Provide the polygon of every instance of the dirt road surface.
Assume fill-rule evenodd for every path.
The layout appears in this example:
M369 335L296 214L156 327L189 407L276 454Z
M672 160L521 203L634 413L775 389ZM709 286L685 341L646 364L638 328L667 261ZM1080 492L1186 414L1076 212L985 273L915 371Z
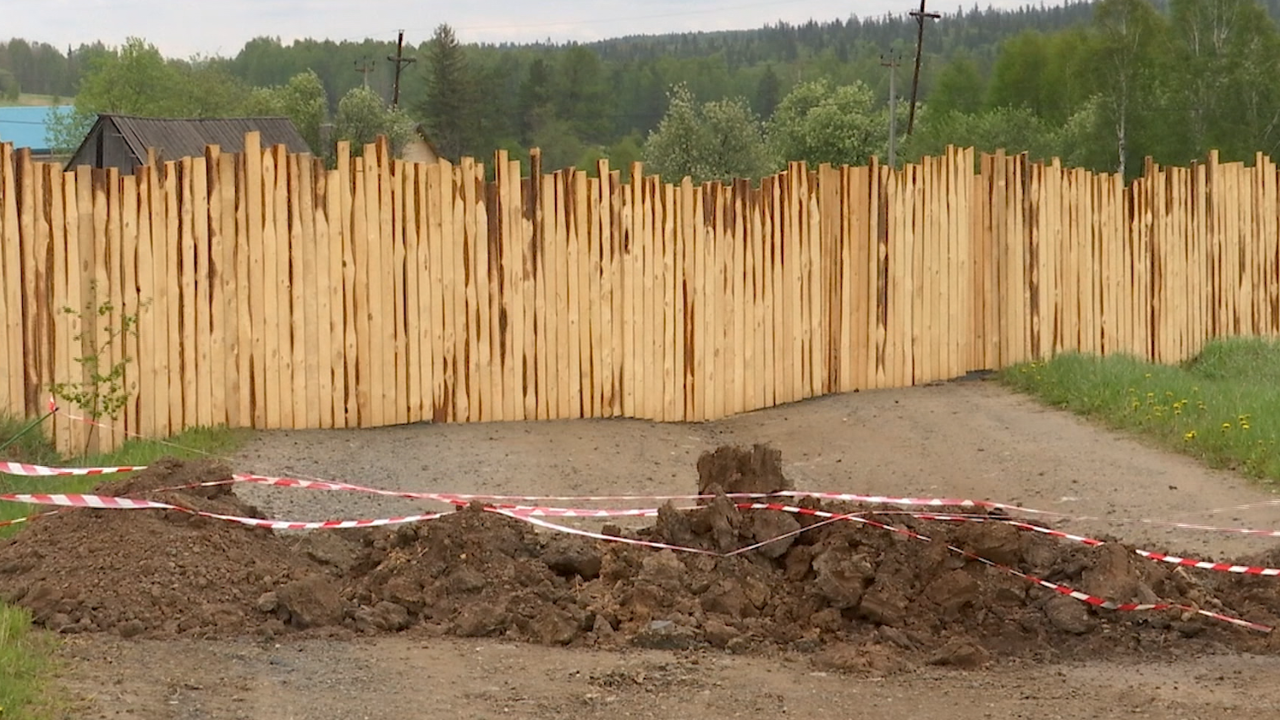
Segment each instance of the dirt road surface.
M412 631L395 637L259 641L129 641L88 634L71 638L64 645L61 683L71 700L70 717L195 719L254 718L742 718L800 716L811 718L1194 718L1203 717L1280 718L1279 658L1219 655L1150 662L999 663L981 670L925 669L886 675L841 675L800 654L738 656L719 651L595 651L440 637ZM677 494L694 490L698 454L721 445L767 442L782 451L785 471L800 489L990 499L1099 519L1058 523L1072 532L1113 534L1140 545L1211 557L1234 557L1271 548L1269 541L1173 529L1142 520L1206 521L1219 525L1274 526L1274 507L1209 513L1213 509L1271 500L1274 496L1245 480L1108 433L985 382L958 382L939 386L829 397L700 425L663 425L627 420L421 426L372 430L262 433L232 461L237 471L341 479L384 488L513 494ZM250 487L238 491L273 517L306 520L400 515L432 504L358 495Z

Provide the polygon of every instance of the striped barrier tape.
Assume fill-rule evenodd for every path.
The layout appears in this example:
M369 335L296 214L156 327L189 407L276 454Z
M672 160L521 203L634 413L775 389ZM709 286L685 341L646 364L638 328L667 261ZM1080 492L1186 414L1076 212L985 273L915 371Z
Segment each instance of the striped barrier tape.
M0 474L29 477L95 476L143 470L147 466L127 466L83 468L65 467L61 468L44 466L32 464L5 461L0 463Z
M251 518L199 511L156 501L123 497L77 494L0 494L0 500L60 507L127 510L136 509L171 510L250 526L275 530L307 530L373 527L427 521L441 518L445 513L433 513L393 518L304 522ZM1270 626L1195 607L1172 603L1119 603L1082 592L1064 585L1047 581L948 544L947 549L968 558L1096 607L1122 612L1173 609L1194 613L1242 627L1263 632L1272 632ZM615 536L574 528L551 522L531 512L531 508L501 508L489 507L489 511L562 532L608 541L715 556L727 556L715 551ZM932 542L931 538L916 532L878 522L858 514L842 514L775 503L743 503L742 509L772 510L819 517L832 522L842 520L857 522L927 542ZM764 545L782 538L773 538L756 545ZM958 518L964 516L936 516ZM732 554L746 551L742 548ZM1270 574L1280 574L1279 569Z
M303 522L243 517L195 510L157 501L120 497L82 494L0 494L0 501L5 501L72 508L135 510L172 510L197 516L227 521L249 526L277 530L309 530L363 528L427 521L439 518L446 513L431 513L389 518Z
M950 551L972 560L1024 579L1037 585L1096 607L1120 612L1172 610L1190 612L1252 630L1269 633L1274 630L1270 626L1188 605L1173 603L1120 603L1088 594L1065 585L1048 581L993 561L947 543L946 548ZM780 511L826 518L835 517L836 513L771 503L754 503L750 509L759 509ZM931 538L908 529L891 526L863 517L851 517L847 519L927 542L932 542Z

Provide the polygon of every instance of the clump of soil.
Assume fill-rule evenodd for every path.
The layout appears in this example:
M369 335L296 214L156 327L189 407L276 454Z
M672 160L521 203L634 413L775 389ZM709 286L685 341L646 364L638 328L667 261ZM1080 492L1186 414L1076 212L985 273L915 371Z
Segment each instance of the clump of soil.
M699 494L712 494L716 488L725 493L752 493L765 494L794 489L793 484L782 475L780 451L763 444L756 444L749 449L735 446L722 446L713 451L705 452L699 457L696 465L699 477L698 488Z
M699 460L700 480L715 496L692 512L663 506L654 525L630 536L699 549L704 553L674 552L541 531L475 503L432 522L369 531L316 533L292 538L181 513L78 511L43 520L0 547L0 596L31 608L40 624L61 631L113 631L124 635L249 634L318 628L371 634L404 631L508 638L568 646L635 646L676 649L710 647L739 653L780 648L813 653L816 665L835 670L885 672L922 663L970 667L1010 657L1046 660L1229 648L1269 653L1275 640L1184 611L1114 612L1100 609L957 554L950 545L1032 575L1118 602L1169 602L1224 612L1271 625L1280 615L1274 578L1247 578L1189 570L1144 560L1118 541L1092 549L998 523L939 523L889 513L866 517L930 537L927 542L852 521L821 524L815 517L770 511L743 511L721 491L771 492L785 487L776 451L722 449ZM227 469L213 464L167 462L102 492L149 497L226 514L255 515L223 487L156 493L158 487L223 478ZM858 508L805 499L799 505L846 513Z
M176 511L76 509L45 518L0 544L0 598L29 608L38 624L60 632L114 632L121 635L236 634L263 623L265 617L254 605L263 593L296 580L325 575L325 567L294 550L287 541L268 531ZM157 491L168 487L230 479L230 470L211 460L185 463L166 459L122 481L105 483L94 490L95 494L144 498L208 512L261 518L256 509L241 502L226 485L187 490Z

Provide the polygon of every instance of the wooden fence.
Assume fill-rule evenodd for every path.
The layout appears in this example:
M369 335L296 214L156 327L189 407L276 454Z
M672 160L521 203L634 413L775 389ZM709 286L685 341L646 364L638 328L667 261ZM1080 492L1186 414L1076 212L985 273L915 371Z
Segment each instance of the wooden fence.
M61 448L117 445L127 433L158 437L196 425L273 428L368 427L424 421L483 421L625 416L665 421L702 421L834 392L918 384L1070 350L1132 354L1164 362L1185 359L1213 335L1275 335L1280 328L1277 166L1260 155L1253 167L1209 161L1190 168L1149 168L1127 188L1119 177L1026 162L1026 158L955 150L896 171L883 166L810 169L798 164L757 184L671 184L634 172L627 185L602 162L595 179L582 172L540 173L536 151L531 179L499 152L492 183L473 160L427 165L390 160L383 144L329 171L311 157L267 148L251 133L243 155L218 152L142 168L132 177L82 167L71 173L0 147L0 411L31 417L45 409L51 383L84 379L83 356L134 315L138 329L100 353L104 369L125 357L129 403L95 438L89 425L59 418L54 432Z

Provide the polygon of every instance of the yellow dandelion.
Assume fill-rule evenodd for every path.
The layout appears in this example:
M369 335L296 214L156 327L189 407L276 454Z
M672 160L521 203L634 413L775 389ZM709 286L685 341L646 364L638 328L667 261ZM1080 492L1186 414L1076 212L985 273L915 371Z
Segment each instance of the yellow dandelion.
M1224 422L1221 427L1224 432L1229 431L1232 427L1232 423L1228 422Z
M1152 377L1151 373L1147 373L1143 376L1148 379Z
M1246 430L1250 429L1250 426L1248 422L1241 422L1239 426L1241 430Z
M1184 441L1190 442L1196 438L1196 430L1189 430L1184 435Z

